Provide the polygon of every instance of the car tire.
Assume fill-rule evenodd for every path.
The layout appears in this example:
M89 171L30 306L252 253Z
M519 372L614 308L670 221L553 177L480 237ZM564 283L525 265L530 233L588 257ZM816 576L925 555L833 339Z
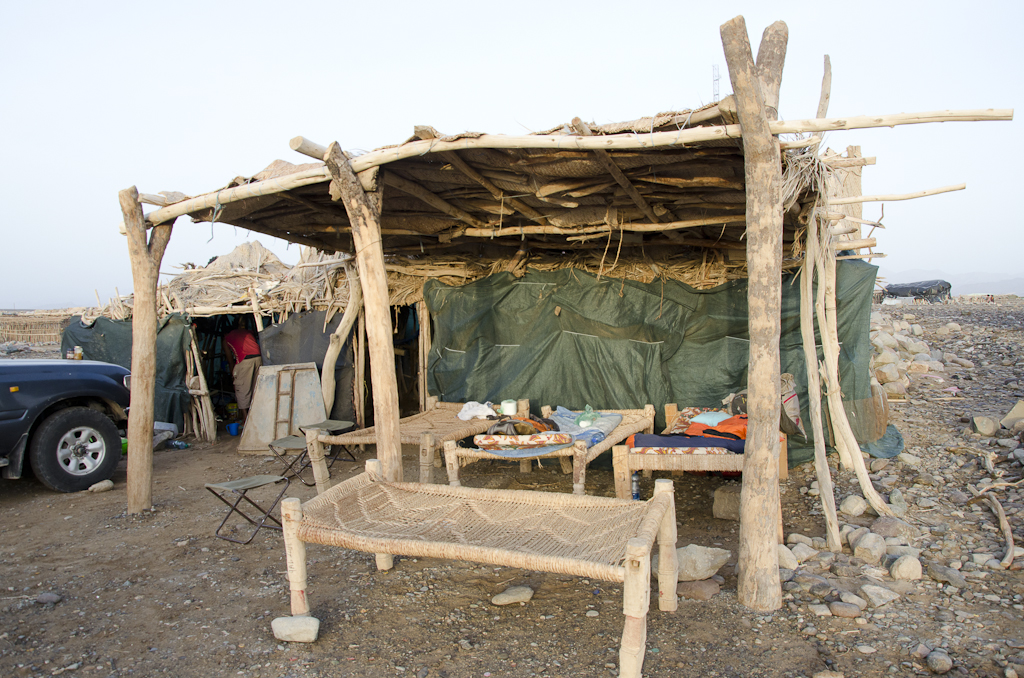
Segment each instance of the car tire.
M88 489L92 484L111 478L120 459L120 436L114 423L101 412L85 407L71 407L52 414L41 423L33 435L29 452L29 460L34 474L44 485L53 490L63 492L75 492Z

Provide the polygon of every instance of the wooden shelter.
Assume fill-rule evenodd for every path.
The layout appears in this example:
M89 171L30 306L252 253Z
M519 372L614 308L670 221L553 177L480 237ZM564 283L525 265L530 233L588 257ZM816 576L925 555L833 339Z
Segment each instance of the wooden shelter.
M788 30L781 21L767 28L755 62L741 16L721 26L734 94L707 106L608 125L589 124L578 118L537 134L514 136L468 133L449 135L423 125L402 143L357 156L296 136L290 147L313 160L299 165L277 160L261 173L203 195L136 195L133 188L121 193L136 280L136 322L151 322L137 311L140 303L156 304L154 280L145 274L161 258L163 235L178 216L228 223L330 252L352 252L357 265L372 372L378 451L387 481L401 480L401 453L389 307L404 282L406 303L419 301L423 281L429 277L468 281L499 270L520 273L528 267L577 267L603 275L649 280L671 277L702 288L736 278L749 279L749 430L744 469L740 541L740 600L755 609L772 610L781 604L775 545L775 518L778 514L779 324L780 275L783 268L802 269L802 322L814 393L819 393L813 317L820 326L830 411L840 414L834 286L837 256L874 258L875 239L860 228L881 226L841 210L866 200L917 197L840 195L837 172L872 164L873 159L820 151L821 133L827 131L959 120L1009 120L1013 111L982 110L826 118L830 76L827 71L817 118L794 121L776 120ZM889 511L872 488L845 416L832 416L833 435L844 465L857 473L867 498L881 514ZM840 546L821 430L816 458L832 549ZM821 427L820 397L811 396L812 424ZM146 398L145 389L133 390L132 415L145 406L134 397ZM148 476L130 470L128 483L149 484ZM141 365L151 357L140 343L134 355ZM139 201L159 206L144 216Z

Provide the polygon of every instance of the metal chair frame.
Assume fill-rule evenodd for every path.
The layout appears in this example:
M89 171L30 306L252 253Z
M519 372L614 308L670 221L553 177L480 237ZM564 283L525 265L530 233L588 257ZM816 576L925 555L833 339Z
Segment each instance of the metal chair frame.
M290 479L284 476L263 475L218 483L205 484L206 489L228 506L229 510L214 533L216 537L240 544L249 544L255 537L261 528L282 529L282 522L270 514L281 500L290 485ZM238 514L255 528L248 538L244 540L221 534L221 531L234 513ZM247 496L247 491L277 483L284 482L284 487L268 507L264 508ZM238 506L244 501L260 512L258 521L247 514ZM234 493L237 497L232 503L225 495L229 492ZM268 519L277 525L267 524Z

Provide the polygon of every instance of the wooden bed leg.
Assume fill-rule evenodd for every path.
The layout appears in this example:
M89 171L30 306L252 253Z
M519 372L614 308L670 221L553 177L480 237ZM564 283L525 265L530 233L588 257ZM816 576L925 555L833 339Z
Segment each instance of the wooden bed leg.
M297 498L286 498L281 503L281 509L285 547L287 574L289 582L291 605L291 612L293 616L309 616L310 608L306 592L306 579L305 544L298 538L298 526L302 519L301 501Z
M368 459L365 464L365 471L376 481L384 480L384 471L382 463L379 459ZM393 566L393 555L384 553L375 553L375 560L378 570L385 571L390 570Z
M583 441L576 441L573 446L573 494L580 495L585 495L585 481L587 462L587 450Z
M450 486L461 487L459 461L455 452L457 445L456 441L446 441L444 444L444 454Z
M573 466L572 459L568 457L562 456L563 457L558 457L562 473L567 475L573 472Z
M318 496L330 488L330 472L326 463L324 445L319 441L320 429L306 429L305 433L307 452L312 468Z
M645 652L647 627L646 618L649 608L650 586L650 552L642 540L634 538L628 542L626 553L623 595L623 606L625 621L620 651L619 678L640 678Z
M678 574L678 555L676 550L677 534L676 515L674 503L674 486L672 481L667 479L660 479L655 482L654 497L665 494L669 497L669 507L662 519L658 534L659 558L658 583L659 589L659 610L664 611L675 611L678 606L677 594Z
M520 473L532 473L532 459L528 458L520 459Z
M613 469L616 497L620 499L628 499L630 496L630 470L628 464L628 447L624 445L617 445L612 448L613 464Z
M433 484L434 446L434 439L432 433L426 432L421 435L420 446L420 464L419 483L424 484Z

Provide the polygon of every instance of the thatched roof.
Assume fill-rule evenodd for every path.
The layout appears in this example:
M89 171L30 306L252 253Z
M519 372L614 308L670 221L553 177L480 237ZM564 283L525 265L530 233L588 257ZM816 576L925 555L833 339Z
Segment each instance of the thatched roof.
M489 144L499 137L470 133L447 137L428 127L417 127L414 138L351 160L356 170L364 159L371 167L359 175L365 187L382 189L381 227L385 254L413 257L441 254L493 261L512 260L525 243L534 256L548 251L558 257L575 252L579 259L609 259L605 251L624 260L670 254L690 260L742 261L745 206L744 165L741 139L720 135L702 141L605 151L578 148L581 136L628 136L641 140L676 131L692 134L695 128L735 122L725 102L693 111L681 111L605 126L564 124L539 134L536 138L565 137L556 147L530 148L515 144ZM331 200L329 175L322 162L294 164L278 160L253 177L238 177L224 188L206 195L205 206L185 212L196 221L214 221L231 224L331 252L353 250L349 222L344 206ZM806 181L797 181L787 202L784 241L794 243L807 190ZM221 204L218 197L237 187L251 187L251 197ZM784 153L786 164L792 154L814 155L808 148ZM474 147L472 141L487 142L491 147Z

